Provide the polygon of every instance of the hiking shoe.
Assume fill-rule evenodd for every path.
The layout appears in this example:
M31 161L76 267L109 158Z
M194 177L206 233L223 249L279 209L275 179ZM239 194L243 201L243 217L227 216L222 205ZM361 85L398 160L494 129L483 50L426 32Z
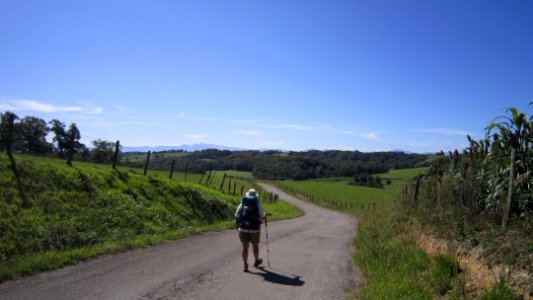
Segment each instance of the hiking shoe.
M249 270L248 269L248 265L246 262L244 265L244 269L243 270L244 272L248 272Z
M262 264L263 260L264 259L259 258L255 261L254 266L255 268L256 266L256 268Z

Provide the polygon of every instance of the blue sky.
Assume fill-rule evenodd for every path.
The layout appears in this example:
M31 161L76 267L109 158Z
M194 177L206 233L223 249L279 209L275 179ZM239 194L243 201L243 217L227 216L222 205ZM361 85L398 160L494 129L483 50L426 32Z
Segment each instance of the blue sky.
M55 118L67 123L77 123L86 144L95 139L119 140L126 146L182 145L201 142L255 149L278 148L291 150L328 149L375 151L398 149L419 152L449 150L466 146L466 133L482 139L487 123L511 106L528 112L528 104L533 98L533 1L232 1L0 1L0 112L10 110L20 116L33 115L48 121Z

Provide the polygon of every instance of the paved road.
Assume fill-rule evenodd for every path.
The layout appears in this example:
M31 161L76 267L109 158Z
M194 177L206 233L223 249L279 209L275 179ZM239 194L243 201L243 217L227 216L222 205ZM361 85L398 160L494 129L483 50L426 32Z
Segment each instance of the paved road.
M0 285L0 299L232 299L344 299L345 288L354 288L359 285L360 279L353 267L351 256L353 239L357 222L347 216L320 208L287 195L273 187L263 184L264 188L279 194L281 198L302 208L305 212L304 217L270 223L268 229L271 267L260 269L251 268L251 273L242 272L242 260L240 256L240 245L236 231L227 231L204 234L143 249L112 255L108 255L61 269L14 281L6 282ZM263 227L261 249L261 254L267 264L265 234Z

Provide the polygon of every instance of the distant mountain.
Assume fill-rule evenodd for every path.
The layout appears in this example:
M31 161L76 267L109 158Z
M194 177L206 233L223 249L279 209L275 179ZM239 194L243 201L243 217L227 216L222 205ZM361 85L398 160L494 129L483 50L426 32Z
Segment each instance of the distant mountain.
M183 150L188 152L199 151L207 149L213 149L224 150L237 151L246 150L246 149L235 147L230 147L218 145L202 143L198 144L186 145L186 144L179 146L158 146L152 147L148 146L134 147L127 147L129 146L122 147L122 152L145 152L150 151L154 152L174 150Z

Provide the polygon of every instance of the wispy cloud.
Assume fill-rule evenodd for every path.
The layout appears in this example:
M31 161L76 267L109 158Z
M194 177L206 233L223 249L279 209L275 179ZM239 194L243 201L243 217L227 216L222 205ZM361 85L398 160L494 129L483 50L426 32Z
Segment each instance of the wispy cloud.
M204 139L208 137L208 135L200 134L186 134L188 135L183 135L184 137L195 140L200 140Z
M264 133L262 131L258 130L233 130L232 133L249 136L254 136L259 137L264 136Z
M438 128L434 129L415 129L411 131L417 132L434 134L450 136L465 136L471 133L467 132L469 131L451 129L443 128Z
M281 124L273 126L276 128L285 129L302 130L307 131L313 129L313 127L312 126L308 126L297 124Z
M50 113L57 112L68 112L81 111L84 109L80 106L58 106L51 104L43 103L36 101L32 100L20 99L8 100L0 99L0 108L7 110L20 111L29 111Z
M379 138L375 132L370 132L372 133L365 133L359 134L359 136L365 138L380 142L383 142L383 140Z
M81 106L63 106L40 102L39 101L24 99L0 99L0 109L4 110L21 111L25 111L46 113L69 112L83 112L87 114L100 114L104 111L102 107L92 107L88 104L84 104Z
M99 107L97 107L87 112L89 114L99 114L103 113L103 108Z
M151 119L145 118L147 119L138 118L140 119L118 120L95 120L91 117L90 119L86 118L82 121L78 121L84 126L91 127L110 127L133 126L160 126L165 124L159 120Z

